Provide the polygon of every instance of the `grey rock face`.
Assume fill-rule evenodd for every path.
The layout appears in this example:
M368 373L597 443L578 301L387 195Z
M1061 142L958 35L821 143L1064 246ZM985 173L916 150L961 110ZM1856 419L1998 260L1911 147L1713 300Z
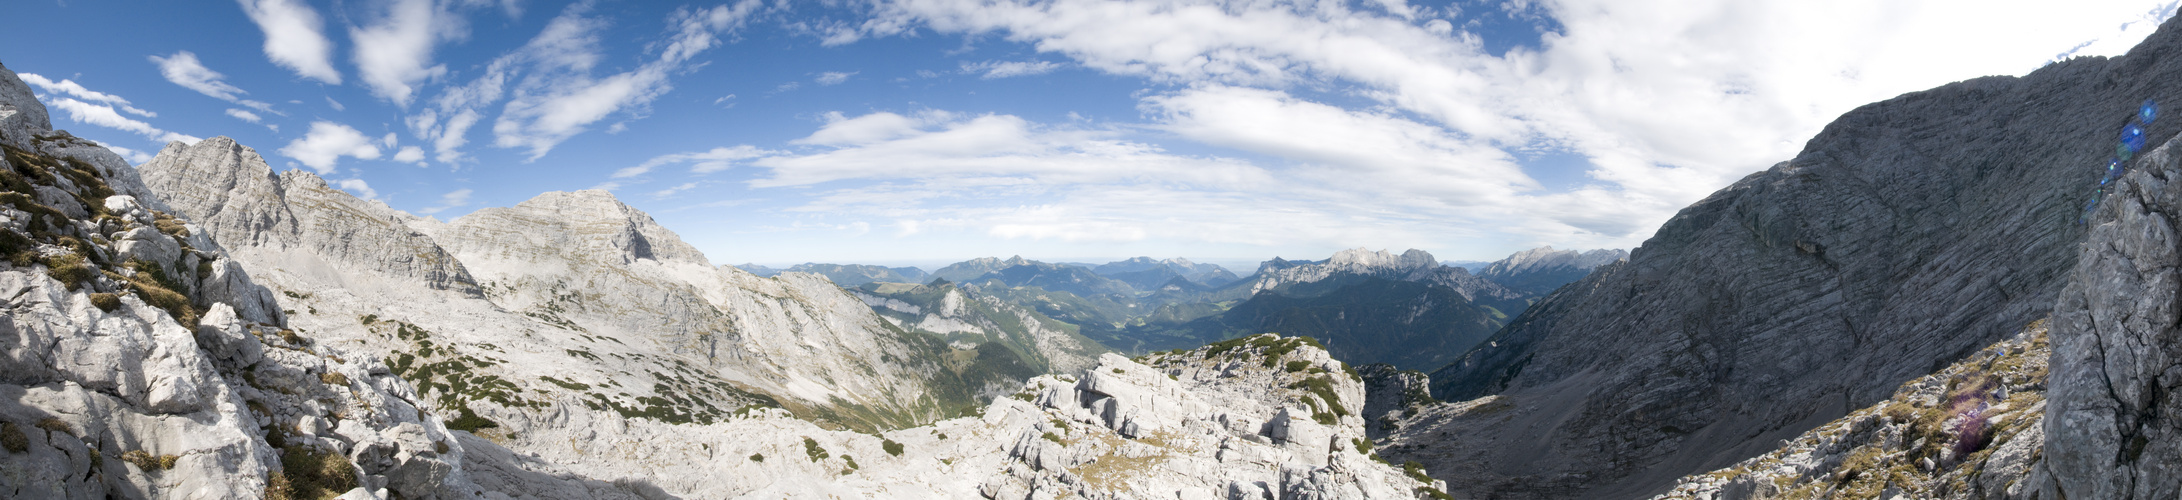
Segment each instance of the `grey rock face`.
M1456 418L1438 444L1389 455L1421 461L1471 495L1509 498L1627 496L1659 492L1675 477L1728 464L1772 448L1773 442L1882 399L1901 382L1930 372L2051 312L2087 228L2075 224L2122 126L2142 101L2182 102L2182 90L2166 83L2182 77L2182 35L2172 23L2121 59L2081 58L2055 63L2021 78L1979 78L1860 107L1828 126L1794 159L1750 176L1682 211L1624 262L1608 265L1549 296L1456 364L1433 374L1436 395L1452 400L1496 393L1517 405L1518 419ZM2152 123L2154 136L2174 135L2182 119Z
M257 152L226 137L216 137L191 145L173 143L140 169L145 183L180 214L200 224L211 238L236 250L284 261L283 270L339 283L341 272L369 272L390 279L420 281L435 289L451 290L473 295L482 294L462 265L420 232L402 223L403 215L380 202L359 199L329 186L324 179L302 170L277 175Z
M36 134L49 133L52 129L47 111L42 104L38 103L32 90L11 70L0 64L0 143L20 149L35 149L33 141Z
M2175 397L2182 386L2182 314L2177 308L2177 294L2182 291L2182 254L2178 254L2177 223L2182 214L2182 142L2171 140L2141 157L2097 210L2076 270L2055 308L2054 349L2045 431L2049 437L2045 450L2057 493L2070 498L2167 498L2182 492L2182 400Z

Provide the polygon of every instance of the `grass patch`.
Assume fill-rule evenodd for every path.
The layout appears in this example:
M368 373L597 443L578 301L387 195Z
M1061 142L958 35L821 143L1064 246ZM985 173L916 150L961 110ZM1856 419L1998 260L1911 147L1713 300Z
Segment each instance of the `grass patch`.
M292 493L292 498L303 499L322 499L333 498L357 487L357 480L354 469L348 458L337 453L322 451L310 446L299 445L283 448L281 460L284 471L281 473Z
M11 421L0 421L0 447L12 453L21 453L28 450L28 441L27 437L17 424Z
M813 462L818 462L829 457L831 455L824 449L812 438L808 437L804 437L803 442L808 459Z
M761 463L765 461L765 457L761 454L755 453L748 457L749 461Z
M889 439L882 439L882 447L885 452L892 456L900 456L904 450L904 446L900 443L892 441Z

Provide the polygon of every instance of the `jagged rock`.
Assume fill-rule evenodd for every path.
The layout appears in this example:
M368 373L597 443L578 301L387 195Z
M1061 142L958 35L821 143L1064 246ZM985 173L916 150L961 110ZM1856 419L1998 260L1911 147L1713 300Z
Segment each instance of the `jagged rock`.
M339 449L359 436L405 422L445 441L447 432L434 416L418 412L401 395L408 384L392 377L333 389L349 380L372 380L371 360L335 349L287 342L268 349L259 336L280 339L285 323L268 295L195 225L175 219L114 153L58 131L43 130L43 119L0 126L0 143L9 146L5 170L12 173L47 172L23 177L41 192L56 190L70 199L66 207L16 207L77 218L54 221L51 214L34 229L28 213L10 209L0 221L14 255L0 267L0 293L9 298L8 314L0 316L0 449L0 496L26 498L250 498L264 495L272 477L305 472L284 470L282 454ZM0 110L14 112L4 120L44 113L11 72L0 69ZM458 473L441 476L438 489L411 491L413 499L475 495L465 477ZM316 464L334 470L351 467L345 459L329 458ZM324 425L330 418L343 421L337 430Z
M32 90L11 70L0 64L0 143L20 149L37 150L34 139L37 134L50 133L52 129L47 111L43 105L38 103Z
M1623 262L1607 265L1544 299L1458 363L1432 374L1436 395L1449 401L1496 393L1515 405L1518 418L1445 421L1435 446L1407 447L1388 456L1423 462L1469 495L1511 498L1632 496L1662 492L1678 476L1724 466L1772 448L1773 443L1883 399L1901 383L1930 372L2051 313L2088 228L2076 222L2116 144L2114 135L2143 101L2182 102L2182 91L2166 83L2182 77L2182 31L2171 22L2124 57L2061 60L2022 77L1982 77L1863 106L1832 122L1796 158L1745 178L1680 212ZM2182 131L2182 121L2168 119L2149 124L2156 137ZM2050 440L2068 436L2049 428Z
M2054 347L2050 397L2045 424L2047 465L2053 475L2051 497L2080 498L2166 498L2182 494L2182 401L2174 396L2182 386L2182 311L2177 311L2177 293L2182 290L2176 221L2182 216L2182 140L2171 139L2137 159L2096 211L2078 265L2055 308ZM2143 45L2128 57L2179 56L2182 34L2163 32L2154 38L2173 40L2148 51Z
M415 281L437 290L449 290L474 296L482 294L462 265L420 232L402 223L403 215L380 202L360 199L329 186L324 179L303 170L276 175L255 151L223 136L188 145L173 142L140 169L145 183L180 214L201 226L204 233L248 262L281 262L280 266L256 266L320 283L358 286L373 281L350 278L348 273L367 273L385 280Z

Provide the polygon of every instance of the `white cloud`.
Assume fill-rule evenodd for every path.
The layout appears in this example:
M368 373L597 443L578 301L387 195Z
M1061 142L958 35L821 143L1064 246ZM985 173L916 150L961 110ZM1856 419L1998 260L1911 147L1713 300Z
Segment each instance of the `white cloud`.
M223 75L204 66L192 52L180 51L168 57L152 56L148 57L159 66L163 77L170 82L212 97L231 102L239 101L240 95L246 92L222 81Z
M1391 0L1368 4L1305 1L905 0L878 4L862 28L869 37L903 34L922 29L1020 42L1094 70L1164 82L1186 89L1144 99L1144 107L1164 121L1153 125L1196 140L1297 161L1295 175L1335 181L1375 178L1337 173L1416 174L1391 187L1419 193L1470 193L1502 227L1538 228L1522 244L1631 247L1677 210L1749 172L1790 157L1828 121L1863 103L1971 77L2028 72L2059 54L2113 55L2139 41L2175 8L2169 0L2084 2L2064 8L2026 2L1856 0L1848 2L1683 2L1672 0L1575 0L1524 4L1560 24L1533 46L1489 54L1470 20L1500 10L1454 13ZM1588 183L1547 192L1513 167L1512 152L1527 148L1563 149L1589 160ZM1366 105L1334 106L1284 93L1292 89L1367 99ZM1383 146L1369 149L1325 138L1346 137ZM980 63L963 65L966 72L992 71ZM1275 136L1304 131L1325 135Z
M140 165L149 161L155 157L153 155L142 151L116 146L105 144L100 145L114 152L122 157L132 165Z
M117 106L123 112L149 118L157 117L156 113L133 107L129 101L116 95L89 90L74 81L64 79L58 82L54 82L40 75L31 73L18 73L19 78L50 93L61 93L86 102Z
M413 96L419 83L446 74L446 66L433 63L433 51L437 44L466 36L466 25L461 18L433 0L389 0L375 22L368 25L350 28L350 37L354 44L352 59L358 68L359 78L375 95L405 108Z
M814 78L814 82L824 86L829 86L843 83L859 72L825 72Z
M332 43L323 32L323 23L318 13L308 5L295 0L238 0L247 16L262 29L266 37L263 49L270 60L279 65L294 71L297 75L330 84L340 84L342 79L331 63Z
M336 111L345 111L345 106L339 102L334 100L328 95L325 99L329 106L333 108Z
M650 195L655 198L665 198L681 192L689 190L698 186L697 182L688 182L667 189L656 191Z
M470 198L473 193L472 189L465 188L443 194L439 205L417 210L419 213L429 215L438 213L449 209L466 206L470 203Z
M229 108L224 111L226 115L255 124L261 123L262 119L259 115L240 109Z
M368 185L367 181L352 178L339 180L332 183L334 187L347 191L363 199L372 200L378 199L378 193Z
M1058 69L1062 65L1048 61L985 61L976 63L964 62L961 65L963 73L982 74L981 78L992 79L1043 74Z
M371 138L346 125L327 121L314 121L305 137L292 141L278 151L308 166L322 175L329 175L335 171L340 157L345 156L368 160L380 157L381 151ZM359 186L364 182L356 179Z
M155 127L145 122L123 116L110 105L102 104L94 104L66 97L53 97L49 99L49 106L63 111L73 120L80 123L116 129L140 134L160 142L178 141L192 143L199 141L197 137L166 131Z
M746 145L731 147L722 147L703 152L670 154L656 157L641 164L616 170L610 177L614 179L629 178L645 174L660 166L683 163L693 163L692 171L699 174L713 172L730 168L735 161L779 154L779 152L765 150Z
M679 10L669 19L670 33L657 58L627 72L595 78L589 75L599 57L597 32L605 23L588 18L584 8L572 7L549 24L548 28L517 55L533 65L533 73L518 84L493 127L496 147L528 149L532 160L541 157L562 141L588 130L589 126L617 113L642 114L649 103L672 88L667 78L682 68L692 57L721 43L720 33L737 28L763 5L756 0L745 0L739 3L700 10Z
M888 112L877 112L849 119L838 112L829 112L824 115L828 123L818 131L807 137L791 141L796 144L807 144L837 146L865 144L892 139L917 132L928 121ZM946 119L944 115L935 118Z
M422 148L417 146L407 146L399 149L391 158L394 162L413 163L423 166L426 154Z

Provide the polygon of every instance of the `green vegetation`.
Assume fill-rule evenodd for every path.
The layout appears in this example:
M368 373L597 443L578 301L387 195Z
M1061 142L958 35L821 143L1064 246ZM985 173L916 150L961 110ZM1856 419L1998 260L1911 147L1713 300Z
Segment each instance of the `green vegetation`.
M820 446L813 438L808 437L804 437L803 442L808 459L813 462L818 462L827 458L830 456L827 451Z
M1043 432L1041 438L1057 443L1065 444L1058 435L1052 432Z
M172 455L163 455L155 456L143 450L132 450L124 453L121 457L123 461L135 465L144 472L151 473L171 469L179 457Z
M289 492L290 498L320 500L336 497L358 486L353 466L347 457L340 454L322 450L306 445L283 447L281 459L283 471L276 475L282 477Z
M89 295L89 299L94 306L105 312L112 312L119 308L120 304L119 295L114 293L93 293Z
M882 439L882 447L885 452L892 456L900 456L904 450L904 446L900 443L892 441L889 439Z
M541 380L563 388L574 391L582 391L590 389L591 385L570 381L565 381L549 376L541 376Z
M747 458L753 462L757 462L761 463L764 462L765 458L762 454L754 453Z

